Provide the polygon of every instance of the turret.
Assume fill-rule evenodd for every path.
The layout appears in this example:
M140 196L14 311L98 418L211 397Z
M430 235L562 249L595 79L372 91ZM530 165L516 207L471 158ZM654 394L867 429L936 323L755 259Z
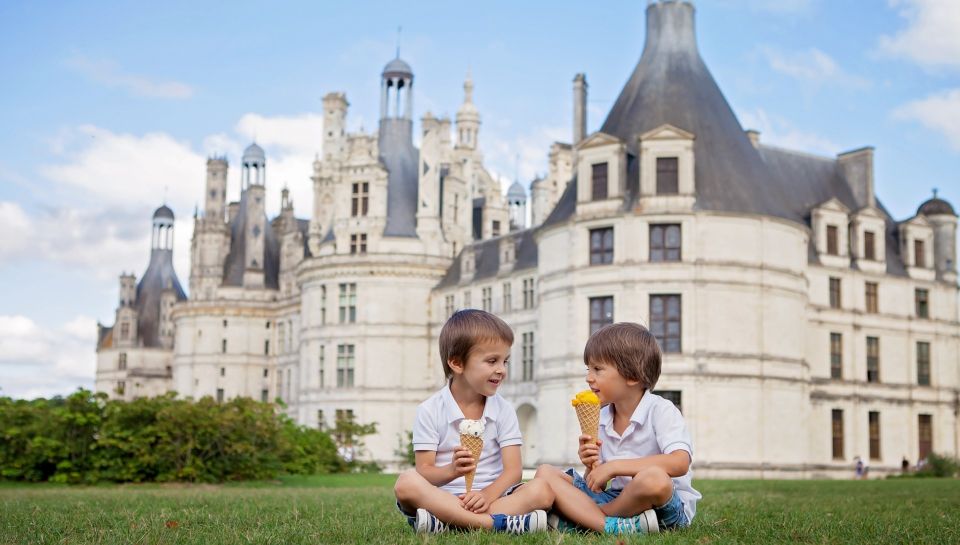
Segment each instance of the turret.
M206 185L204 215L206 222L212 224L225 222L226 191L228 164L225 157L210 157L207 161Z
M345 129L347 110L349 105L344 93L333 92L323 96L324 126L323 153L325 158L341 157L343 153L346 139Z
M527 194L523 187L518 181L514 181L508 190L507 197L509 212L510 231L525 229L526 225L527 203Z
M457 141L456 148L472 150L477 148L480 122L480 117L477 109L472 100L472 96L474 85L469 72L463 84L464 94L464 100L456 115Z
M265 235L265 153L257 144L253 143L244 151L243 160L242 181L245 193L242 198L242 213L246 214L244 220L245 238L245 257L243 283L244 287L259 288L264 287Z
M948 201L939 198L935 189L933 197L920 206L917 213L924 215L933 226L934 234L934 265L938 279L950 282L956 282L956 243L957 215L952 206Z

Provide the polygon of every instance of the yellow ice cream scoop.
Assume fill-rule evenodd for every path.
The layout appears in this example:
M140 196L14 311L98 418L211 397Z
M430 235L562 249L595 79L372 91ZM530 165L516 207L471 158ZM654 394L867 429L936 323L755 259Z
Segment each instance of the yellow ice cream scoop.
M598 397L593 391L588 389L580 392L576 394L575 398L571 401L571 405L575 407L582 404L590 404L599 405L600 402Z

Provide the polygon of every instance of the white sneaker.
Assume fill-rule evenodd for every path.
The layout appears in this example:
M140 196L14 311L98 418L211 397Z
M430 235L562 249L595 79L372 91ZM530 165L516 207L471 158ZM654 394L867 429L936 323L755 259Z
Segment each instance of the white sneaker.
M418 508L416 514L414 525L415 532L418 534L428 534L441 533L447 531L447 525L441 521L435 516L424 508Z

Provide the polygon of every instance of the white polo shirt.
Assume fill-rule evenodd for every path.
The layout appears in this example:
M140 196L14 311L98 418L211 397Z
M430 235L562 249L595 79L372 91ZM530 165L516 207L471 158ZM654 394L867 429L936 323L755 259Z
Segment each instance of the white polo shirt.
M601 463L618 459L635 459L653 455L666 454L679 450L684 450L690 455L692 468L692 442L681 413L672 402L648 391L646 391L630 419L630 423L621 437L614 431L612 404L604 406L600 413L599 436L603 443L601 447ZM702 495L692 487L692 469L682 476L673 478L675 489L683 503L685 512L691 522L694 518L697 502ZM623 489L632 477L616 477L611 482L611 489Z
M418 406L413 431L413 446L416 451L435 451L437 467L452 463L454 449L460 445L459 423L466 418L453 397L448 384ZM485 421L484 443L473 484L473 490L483 490L504 472L500 450L504 447L523 444L516 412L512 405L498 394L486 398L482 419ZM465 481L462 476L439 488L457 495L465 493Z

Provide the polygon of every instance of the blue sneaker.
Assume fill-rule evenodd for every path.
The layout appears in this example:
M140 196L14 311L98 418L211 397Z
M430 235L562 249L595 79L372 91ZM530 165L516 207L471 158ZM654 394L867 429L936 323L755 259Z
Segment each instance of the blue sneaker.
M659 527L656 514L653 509L649 509L638 515L630 517L606 517L605 522L605 533L614 534L659 533Z
M415 520L414 529L417 534L430 534L441 533L447 531L447 525L441 521L435 516L424 508L418 508L417 511Z
M572 533L580 531L580 527L564 517L557 510L552 510L547 513L547 524L550 529L560 532Z
M517 534L540 532L547 530L547 516L545 511L541 510L536 510L523 515L510 515L498 514L492 515L494 523L494 531Z

